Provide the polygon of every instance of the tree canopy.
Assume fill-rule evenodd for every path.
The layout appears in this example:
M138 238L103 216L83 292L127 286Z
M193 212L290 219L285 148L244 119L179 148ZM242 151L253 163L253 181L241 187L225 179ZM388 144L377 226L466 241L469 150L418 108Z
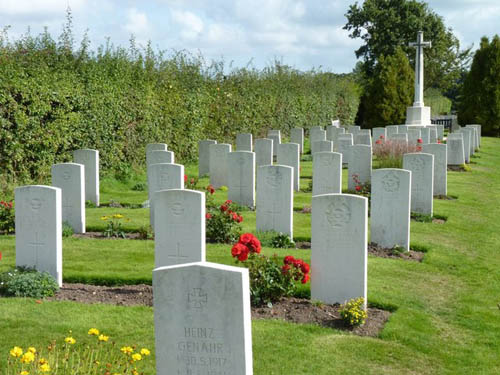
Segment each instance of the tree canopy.
M487 135L500 136L500 37L496 34L490 43L488 37L483 37L480 44L480 48L476 52L474 56L470 71L467 75L464 82L462 94L458 110L459 122L462 124L482 124L482 133Z
M445 91L452 90L459 78L461 73L468 65L470 57L470 48L461 52L458 39L454 35L451 29L445 26L442 18L431 10L426 3L414 0L365 0L360 6L357 2L350 6L346 14L347 22L343 29L349 30L351 38L361 38L364 43L359 49L355 51L357 57L363 59L363 73L369 77L373 76L377 62L380 56L389 56L394 54L397 48L401 48L409 57L411 63L414 67L415 48L407 46L409 42L416 41L417 31L423 31L425 40L432 40L432 48L424 49L425 76L425 87L434 87Z

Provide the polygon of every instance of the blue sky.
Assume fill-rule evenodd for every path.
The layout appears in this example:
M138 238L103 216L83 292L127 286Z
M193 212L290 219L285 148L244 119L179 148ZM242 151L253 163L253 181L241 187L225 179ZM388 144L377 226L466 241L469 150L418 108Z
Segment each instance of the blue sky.
M26 32L29 26L32 33L40 33L46 25L54 38L60 34L67 6L72 8L76 37L79 42L84 31L88 29L92 48L104 43L108 36L115 45L127 46L132 33L139 44L144 44L150 39L155 48L172 51L184 49L194 53L200 52L207 61L223 59L237 67L246 66L249 61L257 68L265 67L276 59L302 70L321 67L325 70L341 73L351 71L356 62L354 51L360 44L359 40L352 40L342 28L346 21L344 15L352 1L338 0L233 0L149 0L145 1L129 0L0 0L0 28L10 25L9 35L12 40ZM431 8L443 17L447 26L451 27L463 46L477 45L482 35L491 36L500 31L496 25L500 16L500 0L433 0L428 2Z

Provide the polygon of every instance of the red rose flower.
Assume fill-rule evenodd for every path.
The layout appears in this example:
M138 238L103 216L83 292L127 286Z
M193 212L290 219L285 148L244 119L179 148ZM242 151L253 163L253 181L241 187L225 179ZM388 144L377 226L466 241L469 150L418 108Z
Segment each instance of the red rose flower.
M249 250L255 253L260 253L261 249L261 244L259 240L255 237L253 237L249 244L246 245L251 249Z
M310 267L308 263L304 262L303 262L301 266L301 270L304 274L308 274L310 270Z
M215 193L215 189L214 189L213 185L209 184L206 189L210 194L214 194Z
M188 181L188 177L185 173L184 178L184 182L187 182Z
M238 214L233 212L232 215L232 219L235 221L239 220L238 219Z
M237 243L232 247L231 252L232 256L235 257L239 256L242 252L244 252L248 250L246 246L240 243Z
M241 252L238 256L238 260L240 261L244 261L248 259L249 251L247 247L245 245L245 250Z
M2 253L0 251L0 261L2 258Z
M374 143L379 144L383 143L382 142L381 140L378 140Z
M421 146L417 146L417 151L421 151L422 149L422 147Z
M232 200L228 200L230 199L226 200L225 204L229 205L232 204Z
M283 265L281 269L282 269L282 273L285 274L289 272L290 270L290 265L286 264L284 265Z
M238 215L238 217L237 222L240 223L243 221L243 217L240 215Z
M362 190L362 187L359 185L358 184L355 188L355 190L359 192L360 191Z
M211 219L212 215L210 213L206 213L205 217L207 218L205 219Z
M290 256L285 256L284 260L284 264L288 265L289 264L293 264L295 260L295 258L294 257L289 255Z
M386 137L384 135L379 135L381 136L378 138L383 139Z
M302 279L301 282L303 284L307 283L310 279L310 275L309 274L305 274Z
M417 143L421 144L422 142L423 144L423 141L420 137L417 141Z
M224 204L220 206L220 210L223 212L227 211L228 209L228 207Z
M254 237L254 235L250 233L245 233L241 235L239 239L239 243L241 243L245 245L250 244L252 240Z

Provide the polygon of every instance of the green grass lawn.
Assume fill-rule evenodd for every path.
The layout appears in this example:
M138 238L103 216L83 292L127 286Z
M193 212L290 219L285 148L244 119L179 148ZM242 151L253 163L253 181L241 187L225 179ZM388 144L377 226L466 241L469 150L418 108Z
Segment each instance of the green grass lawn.
M368 302L396 309L378 338L364 338L338 331L310 325L299 325L278 321L253 320L254 374L464 374L500 374L500 234L500 139L483 138L482 148L469 173L448 172L448 194L458 196L457 200L434 200L435 213L449 217L445 224L411 222L411 242L426 246L428 250L422 263L391 259L368 257ZM53 339L64 337L71 328L74 336L85 341L87 329L95 326L108 334L120 345L139 345L154 349L152 308L81 304L68 302L44 302L40 304L31 299L0 298L0 374L5 366L8 351L12 346L45 345ZM81 281L97 283L150 283L153 264L154 245L152 241L130 240L108 240L64 238L64 281ZM106 225L99 217L120 212L131 220L125 224L128 230L135 230L149 221L147 209L114 208L104 207L87 210L87 226L102 230ZM147 199L147 192L130 190L137 181L126 183L103 179L102 199L105 204L111 200L138 205ZM0 250L3 254L0 271L14 265L14 236L0 236ZM232 264L229 245L208 244L207 259L213 262ZM310 215L294 211L294 235L299 238L310 238ZM265 248L263 253L283 256L289 254L309 260L310 250L280 250ZM244 210L243 230L255 232L255 212ZM311 193L297 193L293 202L296 210L310 204ZM301 187L307 187L311 176L311 161L302 163ZM196 166L185 167L190 176L196 175ZM226 197L225 192L217 191L216 196L221 203ZM201 179L200 189L208 184L208 179ZM152 360L148 373L154 373ZM347 181L344 170L344 188ZM308 285L301 289L307 293Z

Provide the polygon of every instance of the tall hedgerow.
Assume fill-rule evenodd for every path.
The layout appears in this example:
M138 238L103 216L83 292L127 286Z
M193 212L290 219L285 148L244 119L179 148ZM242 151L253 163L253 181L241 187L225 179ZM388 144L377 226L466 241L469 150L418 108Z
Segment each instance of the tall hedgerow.
M480 47L475 53L470 70L465 79L458 109L458 119L461 124L482 124L482 134L494 136L500 136L500 37L496 34L490 42L486 36L481 39Z
M197 159L197 141L206 138L216 139L221 142L232 142L237 132L251 132L257 137L265 135L269 128L281 129L286 134L290 128L297 126L307 127L328 123L330 119L339 117L344 123L353 123L358 104L357 86L350 77L314 70L302 72L278 62L262 70L251 68L229 70L223 61L207 64L201 56L195 56L182 51L170 53L152 50L151 45L138 46L132 37L128 49L115 46L109 41L93 50L85 36L77 47L71 31L71 14L57 42L47 31L38 35L27 34L14 41L9 40L6 29L0 35L0 175L25 182L47 180L52 163L70 161L73 149L94 148L100 150L102 171L126 178L134 168L144 166L144 146L150 142L166 142L180 162Z

